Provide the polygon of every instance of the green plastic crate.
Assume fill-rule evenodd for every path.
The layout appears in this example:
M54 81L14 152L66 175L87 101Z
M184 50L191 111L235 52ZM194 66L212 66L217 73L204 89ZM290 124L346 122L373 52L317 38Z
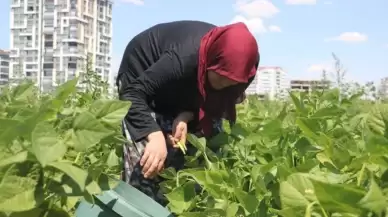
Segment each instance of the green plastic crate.
M95 204L91 204L85 201L81 201L76 211L76 217L175 217L168 210L149 197L133 187L126 183L122 181L121 180L117 186L114 189L107 191L102 194L95 197Z

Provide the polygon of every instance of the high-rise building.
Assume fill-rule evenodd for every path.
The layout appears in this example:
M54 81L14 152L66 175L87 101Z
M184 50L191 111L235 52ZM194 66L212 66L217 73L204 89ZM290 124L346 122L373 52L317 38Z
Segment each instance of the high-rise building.
M93 68L104 80L108 80L111 76L112 32L112 2L108 0L12 0L10 13L10 23L11 33L10 46L11 50L10 59L10 77L15 78L20 78L25 77L36 81L37 85L43 88L43 90L48 90L55 86L75 77L84 71L86 67L86 60L91 61Z
M246 93L249 94L265 95L270 99L281 98L285 96L286 92L289 88L289 83L287 82L286 75L285 71L280 67L259 67L257 74L254 81L252 81L251 85L247 88Z
M9 81L9 51L1 50L0 51L0 86L7 84Z

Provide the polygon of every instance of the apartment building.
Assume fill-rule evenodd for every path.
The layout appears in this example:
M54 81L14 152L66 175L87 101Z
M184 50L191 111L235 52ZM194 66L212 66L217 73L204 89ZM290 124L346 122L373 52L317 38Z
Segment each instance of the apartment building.
M0 49L0 86L7 84L9 81L9 51L3 50Z
M85 70L87 59L91 61L93 68L104 80L109 80L111 73L112 37L112 2L107 0L12 0L10 13L10 26L11 30L10 49L10 77L17 79L25 77L34 80L44 91L52 89L53 87L77 76Z
M286 72L280 67L259 67L255 79L247 89L246 92L248 94L256 94L262 96L266 96L270 99L281 98L285 96L289 87L289 84L286 77Z
M293 91L306 91L308 92L313 90L313 89L317 90L321 90L325 89L329 87L330 81L316 80L291 80L290 83L290 89Z

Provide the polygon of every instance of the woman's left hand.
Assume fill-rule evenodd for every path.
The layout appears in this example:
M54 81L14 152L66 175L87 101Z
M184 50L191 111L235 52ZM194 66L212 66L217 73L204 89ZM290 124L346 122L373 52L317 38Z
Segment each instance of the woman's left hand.
M179 148L178 142L183 143L181 144L186 144L187 132L188 129L187 124L190 120L191 121L193 116L191 112L182 112L176 117L173 123L172 130L172 135L169 135L169 138L170 142L175 148Z

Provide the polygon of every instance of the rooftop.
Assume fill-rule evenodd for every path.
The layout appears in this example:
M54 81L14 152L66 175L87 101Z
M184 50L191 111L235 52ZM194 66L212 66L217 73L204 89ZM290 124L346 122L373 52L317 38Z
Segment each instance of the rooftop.
M4 50L0 49L0 54L10 54L10 51L8 50Z
M263 67L258 67L258 70L275 69L278 70L283 70L282 67L276 66L265 66Z

